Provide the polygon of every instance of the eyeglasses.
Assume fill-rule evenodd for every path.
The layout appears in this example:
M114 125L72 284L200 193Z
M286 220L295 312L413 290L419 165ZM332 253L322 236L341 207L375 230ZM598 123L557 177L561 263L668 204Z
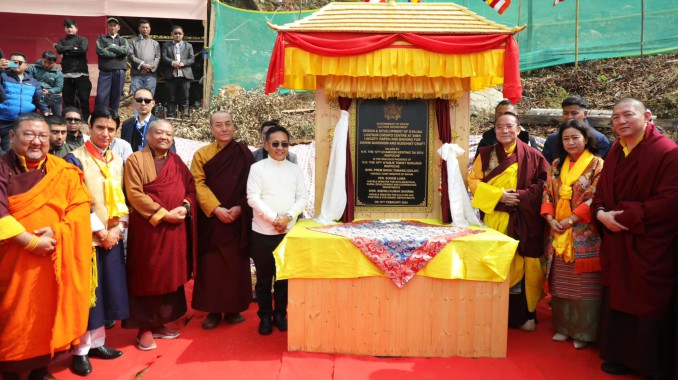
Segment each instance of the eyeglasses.
M281 148L287 148L289 147L289 143L287 142L279 142L275 141L277 142L272 142L271 145L273 148L277 148L281 146L283 147Z
M11 61L18 65L21 65L26 63L26 61L20 60L13 60Z
M70 123L80 123L82 120L83 119L71 117L66 117L65 120Z
M50 136L46 134L37 135L31 132L24 132L22 135L23 140L32 142L37 137L41 143L49 142Z
M154 101L152 100L154 99L144 98L135 98L135 101L140 104L142 103L149 104Z

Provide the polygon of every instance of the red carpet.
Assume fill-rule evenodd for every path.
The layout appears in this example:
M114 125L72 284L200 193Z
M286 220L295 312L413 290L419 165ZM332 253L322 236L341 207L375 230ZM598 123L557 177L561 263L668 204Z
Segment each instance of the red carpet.
M139 351L135 344L136 331L120 329L119 325L107 332L107 344L124 352L121 358L110 361L92 359L93 371L87 379L134 379L137 373L144 371L142 379L235 379L298 380L302 379L323 380L349 380L494 379L560 379L569 380L592 379L636 379L631 376L608 376L599 369L601 363L595 345L576 351L570 342L555 342L550 339L553 334L548 305L544 300L539 307L537 332L529 333L509 329L508 342L508 355L507 359L433 358L384 358L297 352L287 352L286 347L286 334L276 331L270 336L257 335L256 303L244 314L246 321L238 325L221 324L212 331L203 330L200 325L206 313L189 311L188 316L174 326L182 331L182 335L176 340L156 340L158 349L146 352ZM61 380L82 379L69 371L70 357L51 366L52 373Z

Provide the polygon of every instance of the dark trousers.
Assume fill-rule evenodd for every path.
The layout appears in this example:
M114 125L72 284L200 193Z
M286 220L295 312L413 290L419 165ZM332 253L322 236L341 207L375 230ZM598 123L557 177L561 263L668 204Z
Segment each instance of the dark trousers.
M166 81L165 85L169 95L169 100L167 103L167 117L176 117L177 113L177 105L184 115L188 111L189 103L190 80L182 77L177 78L173 78Z
M90 113L89 102L90 94L92 86L89 76L82 76L77 78L64 78L64 83L62 92L63 102L66 107L75 107L81 110L83 120L87 121Z
M53 115L62 116L62 97L58 94L43 94L41 97L41 102L47 106L50 110Z
M118 110L125 82L125 70L113 70L109 71L100 71L99 74L97 92L95 104L95 108L105 107L109 107L117 112Z
M6 153L9 149L9 134L13 121L0 120L0 154Z
M274 235L265 235L257 233L253 231L251 235L250 244L250 253L255 265L257 281L255 287L255 291L259 308L258 315L260 319L271 318L274 310L276 314L286 315L288 296L288 280L282 280L274 281L276 270L273 252L283 239L286 234ZM272 285L274 290L274 294L272 298L271 291ZM273 308L273 297L275 300L275 308Z

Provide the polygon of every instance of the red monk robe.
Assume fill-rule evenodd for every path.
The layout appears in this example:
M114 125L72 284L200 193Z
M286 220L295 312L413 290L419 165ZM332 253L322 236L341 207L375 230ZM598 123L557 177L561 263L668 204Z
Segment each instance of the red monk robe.
M676 234L678 227L678 146L672 141L659 133L653 124L648 123L642 141L626 156L619 141L614 143L606 159L591 207L594 220L598 210L624 210L615 219L629 231L612 232L599 223L602 240L600 255L602 274L602 285L606 288L601 325L601 356L604 360L624 364L641 373L654 373L661 362L676 363L676 356L665 358L671 355L669 330L675 328L676 276L677 253Z
M198 258L192 308L213 313L238 313L248 309L252 296L250 264L248 244L252 221L252 213L246 199L246 183L253 160L252 154L244 144L232 141L220 150L216 142L198 150L194 157L191 171L196 179L197 195L200 206L198 214ZM230 223L223 223L212 213L218 206L229 208L236 206L241 206L241 217Z
M0 370L14 372L47 365L53 353L69 349L87 329L90 300L90 286L92 247L90 219L90 195L83 183L83 174L74 166L55 156L47 155L42 167L26 173L20 160L12 151L0 157ZM25 230L30 232L46 226L52 227L57 242L56 249L50 257L40 257L13 243L5 240L17 235ZM21 361L28 364L11 363Z
M146 147L128 157L125 167L125 187L128 201L133 211L130 215L129 226L127 266L128 287L130 295L130 319L125 322L125 327L133 327L152 328L177 319L186 312L186 301L183 286L190 278L193 270L193 259L195 252L195 239L191 238L195 232L194 217L187 217L185 223L171 224L162 220L168 211L181 206L187 201L192 209L195 204L195 187L193 176L177 154L170 152L163 158L155 157L150 148Z

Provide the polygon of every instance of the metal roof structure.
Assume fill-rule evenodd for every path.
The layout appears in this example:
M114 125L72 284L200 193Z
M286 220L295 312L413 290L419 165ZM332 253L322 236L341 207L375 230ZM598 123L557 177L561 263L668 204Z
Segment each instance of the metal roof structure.
M514 34L524 29L525 26L512 28L496 23L478 15L467 8L453 3L378 3L356 2L332 2L309 16L294 22L280 26L268 23L269 27L280 32L342 32L365 33L411 33L434 34Z

